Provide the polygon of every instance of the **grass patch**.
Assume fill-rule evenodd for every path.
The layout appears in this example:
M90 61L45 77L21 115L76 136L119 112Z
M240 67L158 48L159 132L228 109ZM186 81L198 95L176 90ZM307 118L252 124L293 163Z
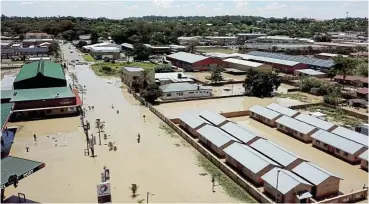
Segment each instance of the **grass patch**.
M239 52L231 49L223 48L197 48L197 50L201 52L211 53L215 52L213 53L218 53L231 54Z
M84 54L82 55L84 59L85 60L88 62L95 62L95 59L89 54Z
M256 203L256 200L250 195L242 188L227 176L218 168L204 156L200 154L197 155L198 165L202 167L203 167L206 172L211 175L219 175L219 177L216 176L215 179L223 188L225 191L229 196L238 200L245 203Z
M177 144L173 144L178 147L182 146L186 147L190 147L190 144L188 142L178 135L178 133L176 132L166 124L162 122L161 122L159 126L159 128L163 130L165 133L169 135L173 138L178 138L180 140L180 144L176 143Z
M96 63L91 66L96 75L101 76L117 76L121 72L121 68L124 66L136 67L140 67L146 69L153 69L156 65L156 64L144 62L129 62L131 63L125 62L118 62L114 63L108 62L100 62Z
M352 126L350 127L355 127L363 123L367 123L365 121L348 115L344 113L344 111L340 109L339 108L335 109L321 105L316 106L307 107L304 109L311 112L315 112L317 111L321 112L325 114L334 121L337 122L339 122L345 125Z
M288 98L301 101L301 102L310 103L314 101L312 100L307 96L303 94L299 93L278 93L274 96L276 97L283 98Z

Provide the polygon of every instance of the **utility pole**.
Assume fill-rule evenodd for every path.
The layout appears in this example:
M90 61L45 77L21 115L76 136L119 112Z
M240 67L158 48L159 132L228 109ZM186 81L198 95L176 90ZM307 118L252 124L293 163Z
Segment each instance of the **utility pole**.
M275 200L276 198L276 203L278 203L278 188L279 174L281 170L277 170L277 176L276 189L276 197Z
M146 201L148 201L145 203L149 203L149 195L155 195L153 193L147 192L147 197Z
M88 156L90 154L89 151L90 145L89 144L88 131L90 128L90 124L86 119L85 133L86 137L86 141Z
M346 18L348 18L348 13L350 12L346 12Z
M100 119L96 119L96 128L98 129L99 139L99 145L101 145L101 132L104 127L104 121L103 123Z

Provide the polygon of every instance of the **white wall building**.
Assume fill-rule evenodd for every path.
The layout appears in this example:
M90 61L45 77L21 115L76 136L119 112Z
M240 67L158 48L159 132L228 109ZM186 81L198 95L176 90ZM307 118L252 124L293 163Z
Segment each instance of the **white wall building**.
M200 85L187 83L170 83L172 84L168 84L160 86L161 91L162 89L163 95L161 98L163 100L173 100L182 99L195 98L208 97L212 95L212 88L210 87L204 87Z

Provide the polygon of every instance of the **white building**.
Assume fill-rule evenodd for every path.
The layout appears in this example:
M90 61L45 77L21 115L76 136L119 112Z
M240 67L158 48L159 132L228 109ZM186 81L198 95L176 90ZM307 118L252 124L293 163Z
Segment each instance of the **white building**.
M210 97L212 94L212 88L208 87L204 87L200 85L187 83L171 83L164 85L160 86L161 91L162 89L163 95L161 98L163 100L171 100L182 99L195 98Z
M181 83L185 82L190 83L194 83L194 80L190 77L181 72L172 72L170 73L155 73L155 83L159 85L163 85L173 83Z
M255 71L268 72L268 73L272 72L272 66L265 64L244 60L231 58L227 58L229 59L222 60L226 63L225 68L232 68L237 69L242 71L246 71L250 69L257 70Z
M89 48L96 47L112 47L119 48L120 51L121 49L121 45L120 45L113 43L107 42L103 42L105 43L98 43L96 44L83 46L84 49L89 50L91 49Z
M119 59L120 57L120 50L122 49L115 47L90 47L89 50L90 53L92 57L93 57L96 59Z

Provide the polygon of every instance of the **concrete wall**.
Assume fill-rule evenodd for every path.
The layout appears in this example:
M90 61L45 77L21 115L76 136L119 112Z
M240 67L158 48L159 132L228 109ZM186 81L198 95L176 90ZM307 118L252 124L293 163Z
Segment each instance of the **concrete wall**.
M262 117L264 116L259 115L256 113L250 111L250 117L269 126L274 127L276 127L276 124L275 120L277 119L272 120Z
M304 134L294 130L281 124L277 123L277 129L282 132L306 143L310 142L312 141L311 134ZM316 128L315 131L317 130Z
M219 114L227 118L238 117L248 116L249 115L249 111L247 110L243 110L245 111L237 111L231 112L221 113Z
M339 192L339 190L340 178L339 178L331 176L329 178L324 181L316 187L316 191L314 197L314 198L318 199L326 197L333 195L337 195Z
M361 201L366 199L368 194L368 190L367 189L363 189L358 191L343 195L328 199L318 202L319 203L353 203L357 201Z
M249 182L244 179L233 170L220 160L214 156L211 152L204 148L194 139L176 125L170 120L161 113L150 104L146 102L135 93L132 93L134 97L147 107L157 116L173 129L176 132L189 143L198 151L209 160L222 171L230 178L244 189L254 198L261 203L272 203L272 201Z

